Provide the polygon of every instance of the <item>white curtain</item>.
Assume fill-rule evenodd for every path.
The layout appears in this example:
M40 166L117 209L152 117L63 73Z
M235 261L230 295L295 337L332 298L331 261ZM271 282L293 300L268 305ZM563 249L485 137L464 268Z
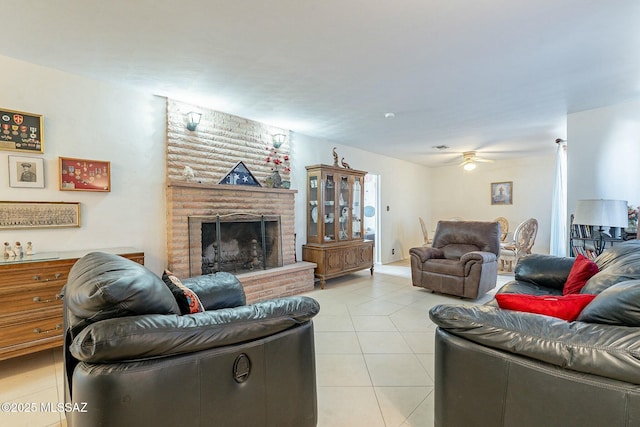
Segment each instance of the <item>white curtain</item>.
M567 211L567 156L566 152L567 148L566 142L558 140L557 145L556 164L552 206L551 230L550 243L550 251L551 255L562 256L567 256L568 242Z

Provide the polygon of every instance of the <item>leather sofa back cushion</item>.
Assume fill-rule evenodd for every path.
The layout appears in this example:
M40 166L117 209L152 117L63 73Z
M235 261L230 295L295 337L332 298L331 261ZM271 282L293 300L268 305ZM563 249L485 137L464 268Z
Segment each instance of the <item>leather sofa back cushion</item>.
M145 314L180 314L180 310L172 293L160 278L143 266L135 262L116 255L98 252L94 252L86 255L76 262L70 271L65 289L64 296L68 310L72 316L69 319L72 327L80 323L87 324L109 318Z
M533 253L523 256L517 263L514 272L514 277L516 281L528 282L537 286L551 288L562 291L575 261L572 257L560 257L549 255Z
M589 279L599 272L598 265L580 253L576 258L565 283L563 289L563 295L578 294Z
M587 294L580 294L561 296L554 296L546 295L542 296L511 294L504 293L495 295L499 307L505 309L525 312L545 315L554 317L569 321L575 320L581 312L596 296Z
M583 293L598 294L607 288L617 283L629 280L640 280L640 240L636 239L618 243L607 249L595 259L595 263L599 266L600 272L588 280L581 292Z
M93 362L121 361L155 357L164 357L234 344L253 340L272 335L311 320L320 310L318 302L311 298L302 296L294 296L258 302L252 305L209 311L181 316L175 315L149 315L114 318L91 324L78 334L69 347L71 354L80 361Z
M602 291L582 312L577 320L587 322L636 327L640 326L640 280L633 280L616 284Z

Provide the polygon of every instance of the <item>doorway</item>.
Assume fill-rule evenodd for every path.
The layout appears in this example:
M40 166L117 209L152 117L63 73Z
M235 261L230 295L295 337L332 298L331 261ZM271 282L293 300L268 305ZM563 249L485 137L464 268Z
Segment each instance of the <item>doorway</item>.
M363 221L364 231L364 238L367 240L372 240L374 243L374 263L380 263L380 230L378 210L379 202L379 175L368 173L364 178L364 217Z

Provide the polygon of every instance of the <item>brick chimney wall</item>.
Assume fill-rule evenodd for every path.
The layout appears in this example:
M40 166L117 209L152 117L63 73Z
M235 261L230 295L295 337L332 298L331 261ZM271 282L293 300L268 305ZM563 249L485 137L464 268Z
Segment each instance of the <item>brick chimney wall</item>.
M189 240L188 217L197 215L212 216L234 213L246 213L270 215L279 215L282 234L282 253L284 267L295 263L295 220L294 216L295 190L266 188L265 179L272 174L271 166L265 160L272 145L272 134L287 134L287 141L277 150L281 156L289 154L289 131L265 125L254 121L168 99L167 106L167 190L168 260L169 268L179 277L189 277ZM241 278L249 302L276 296L290 295L313 289L313 264L288 269L286 276L281 279L266 279L252 274L250 278ZM241 160L263 187L218 184L235 165ZM201 122L194 132L187 130L185 115L191 111L202 112ZM194 176L191 180L184 176L185 165L193 170ZM281 166L280 171L283 180L289 180L289 175ZM258 287L247 290L247 281Z

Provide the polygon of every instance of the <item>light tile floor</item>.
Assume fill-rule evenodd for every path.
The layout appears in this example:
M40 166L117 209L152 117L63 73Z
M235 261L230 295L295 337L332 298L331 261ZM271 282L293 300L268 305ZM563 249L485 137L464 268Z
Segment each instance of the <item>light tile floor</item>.
M377 266L373 277L368 270L328 281L324 290L317 289L307 294L320 302L321 310L314 320L318 395L319 427L433 426L434 333L435 328L428 316L428 309L440 303L483 303L490 299L494 291L479 300L473 301L436 294L411 286L409 263L405 262ZM62 413L41 411L41 404L64 402L61 349L55 349L0 362L0 402L35 403L37 411L30 413L9 413L0 411L0 426L24 427L67 426ZM513 278L513 274L500 274L496 290Z

